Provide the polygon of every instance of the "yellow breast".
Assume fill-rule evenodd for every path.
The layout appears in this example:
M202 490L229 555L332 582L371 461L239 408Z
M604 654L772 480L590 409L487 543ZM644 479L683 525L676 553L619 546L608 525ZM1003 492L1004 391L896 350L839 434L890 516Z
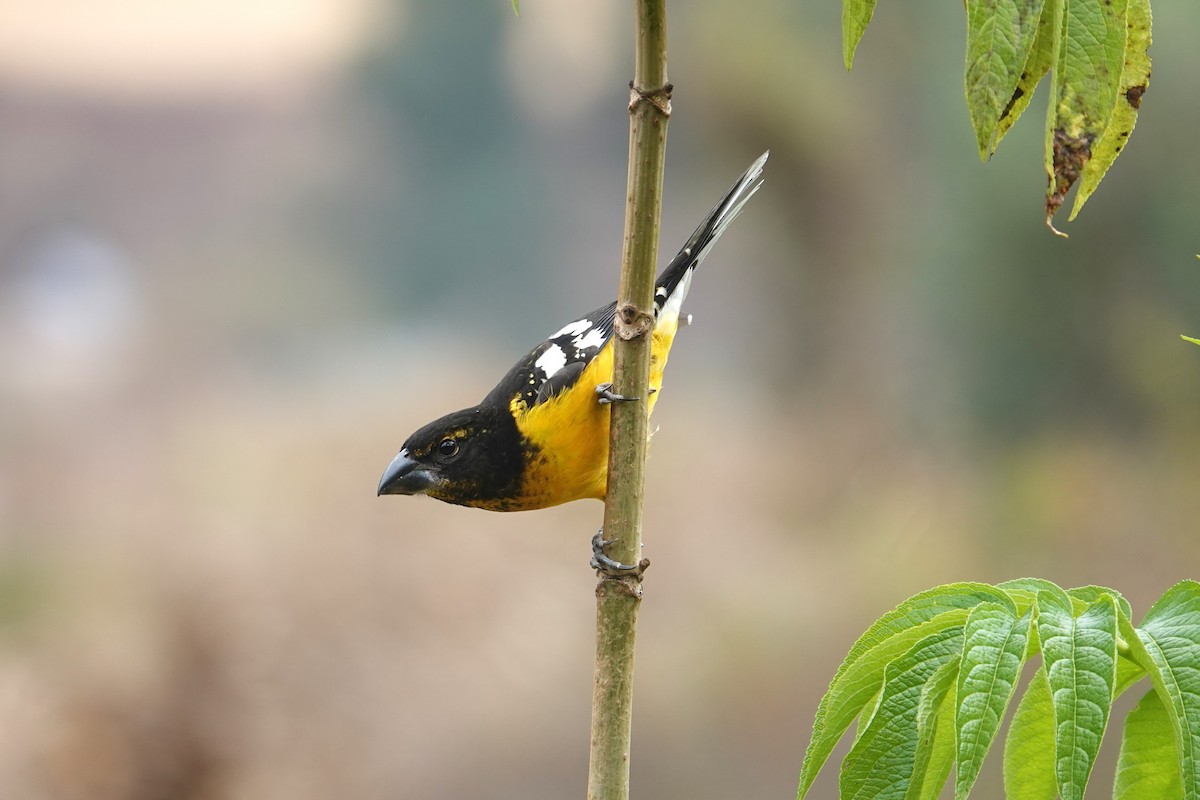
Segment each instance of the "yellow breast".
M570 389L528 410L516 405L512 408L519 430L536 449L526 466L522 495L528 502L528 509L547 507L579 499L603 499L606 493L610 407L600 404L594 390L597 385L612 381L613 365L613 345L611 339L590 362ZM663 373L676 330L676 319L661 319L653 332L650 377L650 386L654 391L648 399L651 412L661 391Z

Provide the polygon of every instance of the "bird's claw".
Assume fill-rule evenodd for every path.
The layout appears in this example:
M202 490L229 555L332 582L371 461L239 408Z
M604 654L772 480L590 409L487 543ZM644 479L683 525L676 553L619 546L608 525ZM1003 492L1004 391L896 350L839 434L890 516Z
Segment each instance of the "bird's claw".
M605 576L616 578L631 576L640 580L643 573L649 565L649 559L643 558L635 565L628 565L611 558L604 552L604 548L616 541L603 539L603 527L595 535L592 540L593 555L590 561L590 566Z
M640 398L622 395L612 391L612 383L608 382L597 385L595 391L599 398L598 401L602 406L616 402L633 401ZM648 393L652 395L659 390L654 387L650 387Z
M597 385L595 390L598 397L598 401L602 406L616 402L624 402L637 400L637 397L627 396L612 392L612 382L606 382Z

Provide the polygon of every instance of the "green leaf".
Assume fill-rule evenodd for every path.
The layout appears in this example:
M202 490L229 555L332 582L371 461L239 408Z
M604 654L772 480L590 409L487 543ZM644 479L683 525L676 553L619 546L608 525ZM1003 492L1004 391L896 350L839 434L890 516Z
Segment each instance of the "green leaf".
M1114 699L1121 696L1124 692L1146 675L1146 670L1134 660L1122 656L1118 661L1116 679L1116 686L1114 692Z
M937 725L934 739L920 792L909 796L905 800L938 800L946 783L955 758L955 731L953 715L949 713L939 713L937 717ZM954 689L952 685L947 693L943 709L951 708L954 703Z
M918 745L915 730L924 687L943 665L959 660L962 646L962 628L958 626L942 630L919 641L902 656L887 665L880 701L867 727L854 744L842 765L839 796L844 800L904 800L914 775Z
M1200 339L1189 337L1185 335L1181 335L1181 338L1186 341L1199 345L1200 345Z
M797 795L798 800L806 795L822 766L848 726L880 689L888 664L905 653L917 642L928 636L965 623L969 609L983 602L1012 603L1004 593L986 584L962 583L941 586L913 596L875 622L855 643L835 675L816 712L812 737L805 755Z
M957 685L957 706L955 718L957 748L955 798L959 800L967 797L978 775L986 754L998 731L1014 692L1025 657L1033 610L1027 610L1019 619L1010 608L998 604L984 603L972 608L964 629L965 641Z
M1130 640L1137 641L1137 636L1131 621L1131 610L1127 602L1121 597L1118 607L1118 657L1115 683L1114 700L1146 675L1146 669L1139 663ZM1136 645L1140 648L1140 642Z
M1021 800L1056 800L1058 793L1055 777L1055 726L1053 702L1044 665L1039 665L1025 694L1019 703L1007 735L1004 754L1004 783L1006 797Z
M867 702L863 705L862 710L857 719L857 724L853 739L857 740L866 728L878 705L879 697L879 691Z
M803 799L824 760L856 716L859 720L858 734L841 768L840 797L845 800L937 800L953 765L957 761L956 800L967 798L1014 693L1024 660L1040 650L1044 657L1017 709L1004 746L1004 783L1007 796L1024 800L1082 800L1115 698L1149 673L1155 687L1126 718L1113 800L1200 800L1200 583L1185 580L1164 594L1147 614L1139 630L1132 625L1130 604L1115 590L1095 585L1064 591L1046 580L1022 579L992 587L982 584L950 584L914 596L877 621L854 645L820 704L797 795Z
M1151 41L1151 12L1149 0L1128 0L1127 29L1123 65L1114 106L1107 124L1101 132L1099 140L1091 147L1091 157L1086 164L1068 221L1074 219L1126 144L1135 127L1143 95L1148 87L1150 77L1151 61L1148 52Z
M512 0L512 5L513 11L515 16L519 17L520 13L519 6L519 0Z
M1074 606L1076 613L1081 612L1089 604L1093 603L1105 594L1109 595L1116 601L1119 611L1128 619L1132 619L1132 611L1130 603L1120 592L1112 588L1094 585L1088 585L1067 590L1067 594L1075 601Z
M1053 230L1052 218L1091 157L1093 144L1100 138L1111 117L1124 65L1126 34L1127 0L1063 0L1064 7L1055 10L1060 22L1054 42L1055 64L1047 139L1046 159L1050 178L1046 202L1046 222Z
M1065 603L1068 596L1065 591L1050 581L1038 578L1021 578L1011 580L998 584L996 588L1004 592L1014 601L1016 614L1022 614L1026 610L1036 605L1038 593L1045 591L1056 593Z
M1008 110L1025 66L1033 49L1045 0L966 0L968 23L965 87L968 108L977 139L981 159L986 160L993 152L993 142L1000 119Z
M954 757L954 730L952 714L942 713L943 708L953 708L956 682L959 668L959 659L955 658L943 664L922 688L916 714L916 747L911 779L904 800L936 800L948 776Z
M1117 609L1114 599L1104 594L1076 618L1071 604L1064 604L1053 592L1041 592L1038 598L1038 632L1053 700L1056 733L1055 740L1056 770L1059 793L1064 800L1081 800L1097 754L1110 711L1115 687L1117 652Z
M842 24L843 34L843 52L844 62L847 70L851 69L856 49L873 15L877 0L843 0Z
M1147 670L1170 718L1177 743L1182 777L1183 796L1187 800L1198 800L1200 796L1200 654L1200 582L1184 581L1170 588L1149 610L1130 645L1133 654Z
M1015 87L999 120L992 144L993 152L1005 135L1020 117L1031 101L1034 91L1045 75L1049 72L1054 60L1054 37L1056 8L1061 8L1061 0L1045 0L1030 51Z
M1151 688L1126 717L1113 794L1114 800L1141 800L1148 797L1157 800L1182 800L1183 794L1174 732L1170 716L1156 691Z

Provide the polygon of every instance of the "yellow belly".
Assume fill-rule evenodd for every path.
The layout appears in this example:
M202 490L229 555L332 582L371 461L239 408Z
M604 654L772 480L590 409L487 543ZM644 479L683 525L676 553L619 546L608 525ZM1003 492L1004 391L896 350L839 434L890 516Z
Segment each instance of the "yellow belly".
M571 389L541 404L517 414L518 426L523 435L538 449L526 466L522 494L528 501L528 509L547 507L579 499L603 499L606 493L610 412L608 406L600 404L594 390L596 385L613 381L613 345L611 339L589 364ZM659 321L653 334L650 379L649 407L651 412L660 393L665 365L676 330L676 319Z

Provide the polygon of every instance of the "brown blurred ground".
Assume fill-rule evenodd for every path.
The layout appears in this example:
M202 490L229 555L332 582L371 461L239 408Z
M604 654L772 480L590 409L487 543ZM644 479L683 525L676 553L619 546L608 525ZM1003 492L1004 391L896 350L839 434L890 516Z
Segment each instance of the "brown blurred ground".
M0 6L12 26L0 44L0 746L0 798L557 798L582 792L586 765L594 580L586 566L598 503L504 516L373 494L378 476L408 431L439 413L475 402L524 347L611 294L623 196L627 19L613 10L494 6L310 2L292 7L176 4L168 15L123 2L103 19L78 18L66 3ZM663 247L675 246L737 172L769 146L768 184L712 257L688 302L698 321L681 336L658 413L647 495L647 591L639 645L633 774L639 797L790 797L817 699L849 644L873 618L908 595L939 582L1036 576L1120 587L1139 611L1200 563L1200 351L1176 337L1200 332L1200 273L1193 263L1199 160L1186 143L1200 113L1190 101L1198 10L1165 9L1157 21L1155 78L1132 146L1062 243L1039 227L1041 101L990 166L978 165L961 100L961 13L882 9L852 76L840 70L836 10L709 2L672 10L672 78L677 85ZM995 763L978 796L999 797Z

